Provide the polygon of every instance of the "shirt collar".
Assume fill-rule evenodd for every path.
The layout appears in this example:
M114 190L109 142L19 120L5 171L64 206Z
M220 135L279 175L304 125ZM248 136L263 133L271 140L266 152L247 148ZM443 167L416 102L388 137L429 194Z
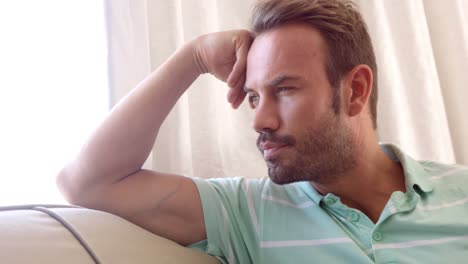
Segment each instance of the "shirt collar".
M415 190L418 193L422 192L427 193L433 191L434 186L430 180L430 176L421 163L415 160L403 152L400 148L395 145L391 144L380 144L381 148L385 151L390 158L396 158L401 164L404 170L406 186L408 190L411 189Z
M379 145L385 153L392 159L397 162L400 162L403 168L407 190L413 190L419 194L421 194L421 192L426 193L433 191L434 186L433 185L429 178L430 176L421 164L403 152L400 148L395 145L391 144L385 144L383 143ZM324 196L319 193L308 181L305 181L296 183L315 203L319 204Z
M301 188L316 204L320 204L320 202L323 198L324 196L319 193L312 185L309 181L303 181L297 183L300 189Z

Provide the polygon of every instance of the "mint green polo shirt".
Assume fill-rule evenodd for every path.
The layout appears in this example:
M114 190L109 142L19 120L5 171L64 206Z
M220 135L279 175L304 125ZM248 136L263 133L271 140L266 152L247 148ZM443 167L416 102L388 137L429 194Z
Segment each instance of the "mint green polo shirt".
M377 223L373 223L365 214L341 203L340 198L331 193L324 196L320 195L309 182L299 182L286 185L278 185L265 178L260 179L228 178L203 180L198 178L194 179L201 197L207 232L207 240L189 246L217 257L223 263L360 263L468 263L468 168L460 165L448 165L432 162L415 161L393 145L384 145L385 152L403 165L405 175L407 192L394 192L387 203Z

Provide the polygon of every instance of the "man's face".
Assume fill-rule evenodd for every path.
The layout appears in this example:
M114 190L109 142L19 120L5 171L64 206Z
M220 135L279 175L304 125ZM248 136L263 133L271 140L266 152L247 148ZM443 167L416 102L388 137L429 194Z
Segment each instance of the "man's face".
M253 124L254 128L259 134L257 145L267 163L270 179L279 184L283 184L298 181L311 181L319 183L326 183L332 181L345 172L355 166L355 161L356 146L352 131L347 124L343 109L339 114L334 113L332 106L333 98L333 90L327 78L324 64L326 57L325 43L318 31L306 25L298 24L290 24L264 33L258 36L253 43L248 55L246 88L251 106L256 109Z

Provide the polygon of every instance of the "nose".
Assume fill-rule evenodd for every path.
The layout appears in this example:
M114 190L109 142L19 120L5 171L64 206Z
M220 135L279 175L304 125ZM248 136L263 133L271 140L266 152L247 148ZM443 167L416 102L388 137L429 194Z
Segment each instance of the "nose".
M259 133L266 130L275 131L279 128L280 124L280 118L278 112L277 106L274 102L265 100L260 100L260 102L256 108L253 121L253 127L257 133Z

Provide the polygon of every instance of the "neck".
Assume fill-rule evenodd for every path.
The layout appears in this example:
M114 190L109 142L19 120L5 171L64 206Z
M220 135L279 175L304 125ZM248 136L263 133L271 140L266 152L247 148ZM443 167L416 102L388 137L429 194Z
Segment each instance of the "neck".
M396 191L406 191L404 174L400 163L394 161L385 154L375 140L374 143L366 148L362 148L357 162L357 166L350 171L346 172L346 175L339 175L339 177L333 177L338 180L328 183L312 183L315 189L323 195L331 193L340 197L342 203L349 207L357 209L365 214L375 223L379 218L382 211L389 199L392 193Z

